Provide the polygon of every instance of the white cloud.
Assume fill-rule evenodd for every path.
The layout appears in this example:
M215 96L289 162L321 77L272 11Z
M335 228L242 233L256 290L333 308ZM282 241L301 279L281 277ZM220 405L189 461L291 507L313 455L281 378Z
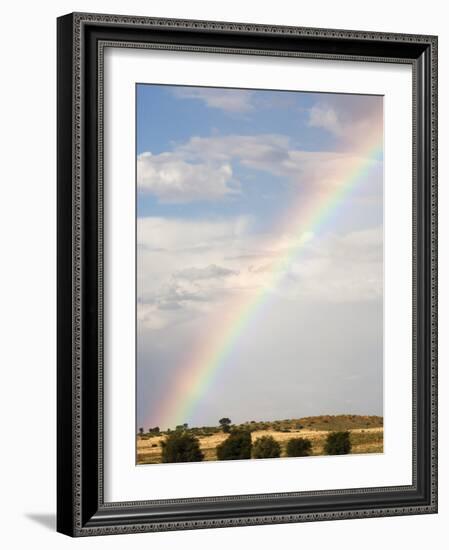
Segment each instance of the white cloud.
M311 191L331 191L343 186L346 182L348 170L353 167L362 165L369 160L354 153L336 152L322 152L292 151L288 160L280 167L280 171L292 180L297 182Z
M312 194L314 190L319 192L340 186L345 182L348 167L359 165L368 160L355 152L349 151L330 152L324 151L305 151L292 148L286 136L271 134L265 134L254 136L234 135L222 137L218 136L205 138L195 137L179 148L179 152L197 161L206 158L214 162L226 162L231 163L233 159L237 159L241 164L247 167L267 172L276 176L286 177L289 181L300 185Z
M298 259L292 266L292 273L289 285L289 293L302 299L322 301L334 303L350 303L375 300L381 299L383 291L383 235L381 226L370 229L355 231L342 235L332 235L325 238L316 243L312 242L309 250L304 259Z
M356 95L327 94L318 102L309 109L308 126L324 129L337 137L339 150L353 150L369 136L377 135L379 140L383 137L383 104L381 96L371 96L368 102L366 96Z
M220 88L214 89L215 88L182 87L173 89L173 94L178 98L199 100L205 103L209 108L213 108L232 113L244 113L252 110L253 106L252 102L253 94L252 90L241 90Z
M235 297L244 300L243 295L248 292L248 298L266 285L271 288L274 273L279 267L279 258L290 257L289 245L295 235L284 234L277 237L251 234L251 220L240 218L203 222L156 218L141 218L138 222L138 288L140 320L149 329L160 328L171 324L188 323L199 316L206 316L218 310ZM285 265L285 271L273 290L274 294L290 301L313 303L353 303L380 299L382 295L382 228L361 231L354 231L344 235L310 236L303 243L297 256Z
M203 249L213 246L219 249L224 242L236 243L249 231L252 221L249 216L239 216L231 218L209 220L205 219L197 220L156 217L142 217L137 219L137 236L138 246L144 249L155 251L183 253L188 252L200 253ZM221 263L212 261L208 263Z
M341 131L341 127L338 115L336 111L329 106L323 105L315 105L310 109L309 114L309 120L308 122L309 126L314 127L323 128L335 134L339 134Z
M137 231L138 249L138 287L139 309L143 311L141 321L149 327L157 328L182 321L185 310L189 311L191 316L209 310L212 301L223 299L236 283L238 276L238 261L224 258L232 252L239 252L241 244L247 241L252 221L246 217L210 221L204 220L172 219L147 217L138 219Z
M320 193L342 185L346 180L348 169L370 160L351 150L334 152L322 151L306 151L293 148L286 136L271 134L263 134L254 136L242 135L214 136L210 137L192 137L186 142L177 146L174 151L155 155L148 152L139 155L137 165L137 174L139 191L152 193L163 203L185 203L195 201L220 201L241 193L240 185L233 176L233 164L238 162L244 167L265 172L278 177L282 177L304 190L311 196L316 192Z
M283 161L289 157L289 140L287 136L272 134L260 134L258 135L234 135L207 137L193 137L187 142L179 147L180 152L190 158L198 160L206 158L211 161L220 162L228 162L232 159L238 159L243 165L255 168L272 170L272 166Z
M227 195L238 192L229 185L232 179L232 167L230 163L192 163L185 160L176 153L164 153L157 155L152 155L149 151L139 155L137 161L137 180L140 191L152 192L161 202L170 203L183 203L198 200L215 200L220 199Z

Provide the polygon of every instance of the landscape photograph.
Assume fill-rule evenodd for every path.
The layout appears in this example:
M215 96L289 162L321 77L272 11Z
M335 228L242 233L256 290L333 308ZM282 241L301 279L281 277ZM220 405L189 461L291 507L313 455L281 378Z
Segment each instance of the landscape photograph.
M163 85L146 83L136 85L136 424L136 465L232 460L268 459L384 453L383 382L383 97L374 95Z

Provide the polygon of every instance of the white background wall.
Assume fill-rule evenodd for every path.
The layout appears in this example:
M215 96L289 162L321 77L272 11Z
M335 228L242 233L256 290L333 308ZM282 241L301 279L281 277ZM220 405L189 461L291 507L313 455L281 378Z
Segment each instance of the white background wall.
M448 294L445 280L449 279L449 262L446 238L449 229L448 170L447 153L449 145L448 110L449 84L449 34L443 0L434 2L377 0L373 2L322 0L314 3L283 0L220 1L192 0L62 1L56 2L9 2L2 7L0 111L1 159L0 242L0 325L2 382L0 386L0 539L5 548L45 547L62 549L71 547L96 548L191 548L297 547L365 549L393 548L416 549L430 545L441 549L449 520L448 445L447 432L449 378L447 370ZM56 71L56 16L73 11L86 11L158 16L418 33L438 34L440 38L440 440L440 515L315 523L152 534L73 540L55 533L55 428L56 424L55 369L55 261Z

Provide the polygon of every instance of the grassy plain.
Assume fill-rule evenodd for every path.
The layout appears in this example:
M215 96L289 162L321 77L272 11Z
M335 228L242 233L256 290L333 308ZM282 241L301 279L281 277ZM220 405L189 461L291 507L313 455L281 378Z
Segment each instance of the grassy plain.
M325 441L328 434L334 431L349 431L352 448L351 454L383 453L383 418L378 416L344 415L332 416L328 415L267 422L259 422L253 421L233 426L250 430L253 444L260 437L268 435L273 437L281 445L281 457L286 457L286 446L289 439L300 437L310 439L312 443L312 455L323 455ZM161 443L167 436L166 431L159 434L145 433L137 436L137 464L156 464L161 463L162 452ZM187 431L198 438L201 449L205 455L204 460L211 461L217 460L216 455L216 447L227 438L228 434L222 432L219 427L206 426L191 428Z

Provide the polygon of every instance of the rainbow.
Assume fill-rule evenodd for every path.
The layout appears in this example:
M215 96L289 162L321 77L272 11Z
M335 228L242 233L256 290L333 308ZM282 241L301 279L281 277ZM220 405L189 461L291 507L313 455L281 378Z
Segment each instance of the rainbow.
M179 370L170 390L162 399L152 417L153 421L157 418L159 426L171 428L188 421L220 370L225 366L240 337L252 322L275 288L279 285L293 263L309 241L324 225L358 184L383 157L383 138L376 135L368 136L356 153L351 155L348 160L342 163L333 179L339 183L325 193L318 194L315 199L306 204L302 201L295 205L284 214L276 235L294 235L287 244L283 243L278 249L267 278L260 287L249 293L230 300L225 312L217 322L212 333L205 339L199 339L190 356Z

